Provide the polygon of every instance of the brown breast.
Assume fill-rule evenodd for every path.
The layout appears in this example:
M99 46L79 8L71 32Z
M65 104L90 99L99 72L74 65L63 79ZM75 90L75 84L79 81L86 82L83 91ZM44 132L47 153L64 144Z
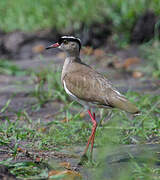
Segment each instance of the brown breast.
M139 111L135 105L134 105L129 101L115 89L105 76L104 76L97 72L87 65L84 64L79 61L71 61L66 65L65 70L63 66L62 77L62 81L65 81L66 86L69 91L78 98L85 101L98 104L100 106L104 106L108 107L109 106L122 109L128 112L135 113Z

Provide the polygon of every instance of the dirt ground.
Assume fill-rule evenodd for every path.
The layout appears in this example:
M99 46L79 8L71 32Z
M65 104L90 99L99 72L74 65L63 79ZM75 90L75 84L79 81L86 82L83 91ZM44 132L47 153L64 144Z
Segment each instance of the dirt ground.
M95 68L100 72L105 74L110 80L122 93L126 93L128 90L138 92L143 94L145 93L160 94L160 81L151 78L146 76L145 73L141 73L140 69L145 65L145 60L141 59L139 50L137 46L132 46L125 50L121 50L111 51L103 49L94 50L92 53L89 48L82 51L82 59L88 64ZM57 102L51 102L47 103L36 112L32 110L31 105L35 104L37 100L36 98L31 96L31 95L34 90L35 86L29 75L22 76L12 76L1 74L0 77L0 110L4 107L7 101L11 98L11 102L9 106L5 112L0 114L1 122L5 121L5 117L15 120L15 113L24 108L34 121L39 118L49 122L53 120L53 117L46 118L48 114L53 114L57 112L59 108L64 106L63 103ZM16 60L12 61L15 64L21 68L29 70L31 69L37 72L48 66L53 67L53 70L57 68L61 68L64 60L64 55L61 51L55 54L53 51L53 56L42 57L38 55L31 59ZM55 160L59 162L64 161L71 162L72 166L76 165L78 161L80 153L83 151L83 147L72 147L73 154L77 154L77 156L70 155L70 149L65 149L64 152L56 153L58 152L53 152L41 151L41 156L50 161L54 161ZM28 150L28 152L23 152L14 160L19 162L23 161L32 160L33 156L40 152ZM9 154L9 146L13 146L15 142L13 142L7 146L1 146L0 155L0 161L11 157L11 154ZM79 170L85 175L86 179L90 179L90 172L86 172L83 168ZM23 146L25 142L19 142ZM109 56L110 53L114 54L113 56Z

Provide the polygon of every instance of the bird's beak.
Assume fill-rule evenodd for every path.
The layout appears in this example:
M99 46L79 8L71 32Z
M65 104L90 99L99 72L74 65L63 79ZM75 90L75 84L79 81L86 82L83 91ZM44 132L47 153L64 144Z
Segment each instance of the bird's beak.
M47 47L45 48L47 49L56 48L60 46L60 44L59 43L55 43Z

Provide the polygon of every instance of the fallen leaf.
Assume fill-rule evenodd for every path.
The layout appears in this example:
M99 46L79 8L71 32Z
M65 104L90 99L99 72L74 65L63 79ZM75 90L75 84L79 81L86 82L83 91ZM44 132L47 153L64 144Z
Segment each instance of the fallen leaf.
M48 178L51 179L61 178L61 180L78 180L82 179L82 176L80 175L81 174L75 171L67 170L61 171L53 170L48 173Z
M22 148L18 147L17 150L19 152L24 152L24 150Z
M38 132L41 132L42 133L46 131L48 129L45 127L40 127L39 129L38 127Z
M83 48L82 51L83 54L89 55L93 54L93 48L89 46L87 46Z
M99 49L95 49L93 53L95 57L96 55L97 58L102 57L106 54L105 53L103 50Z
M68 162L62 162L58 164L62 167L69 168L67 169L71 168L71 164Z
M48 177L55 175L60 173L61 171L56 170L52 170L48 173Z
M132 65L137 64L141 61L140 60L138 57L132 57L125 59L123 65L124 68L127 69Z
M32 52L36 53L40 53L44 51L45 49L44 45L38 44L40 45L37 45L32 48Z
M143 75L143 73L138 71L134 71L132 74L132 77L137 78L141 78Z
M65 117L62 121L61 119L61 122L66 123L70 122L69 121L69 119Z

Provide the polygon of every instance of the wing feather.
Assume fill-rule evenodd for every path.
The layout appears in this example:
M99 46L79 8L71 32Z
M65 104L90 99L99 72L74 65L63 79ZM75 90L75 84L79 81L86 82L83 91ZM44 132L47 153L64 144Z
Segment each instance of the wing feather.
M80 99L89 102L95 103L99 105L100 106L108 106L112 107L119 108L126 111L131 113L135 113L139 112L139 111L135 105L133 104L117 91L108 80L108 79L99 73L98 73L92 69L88 71L82 71L82 68L80 71L76 71L71 73L68 72L65 76L63 80L64 80L67 88L71 93Z

